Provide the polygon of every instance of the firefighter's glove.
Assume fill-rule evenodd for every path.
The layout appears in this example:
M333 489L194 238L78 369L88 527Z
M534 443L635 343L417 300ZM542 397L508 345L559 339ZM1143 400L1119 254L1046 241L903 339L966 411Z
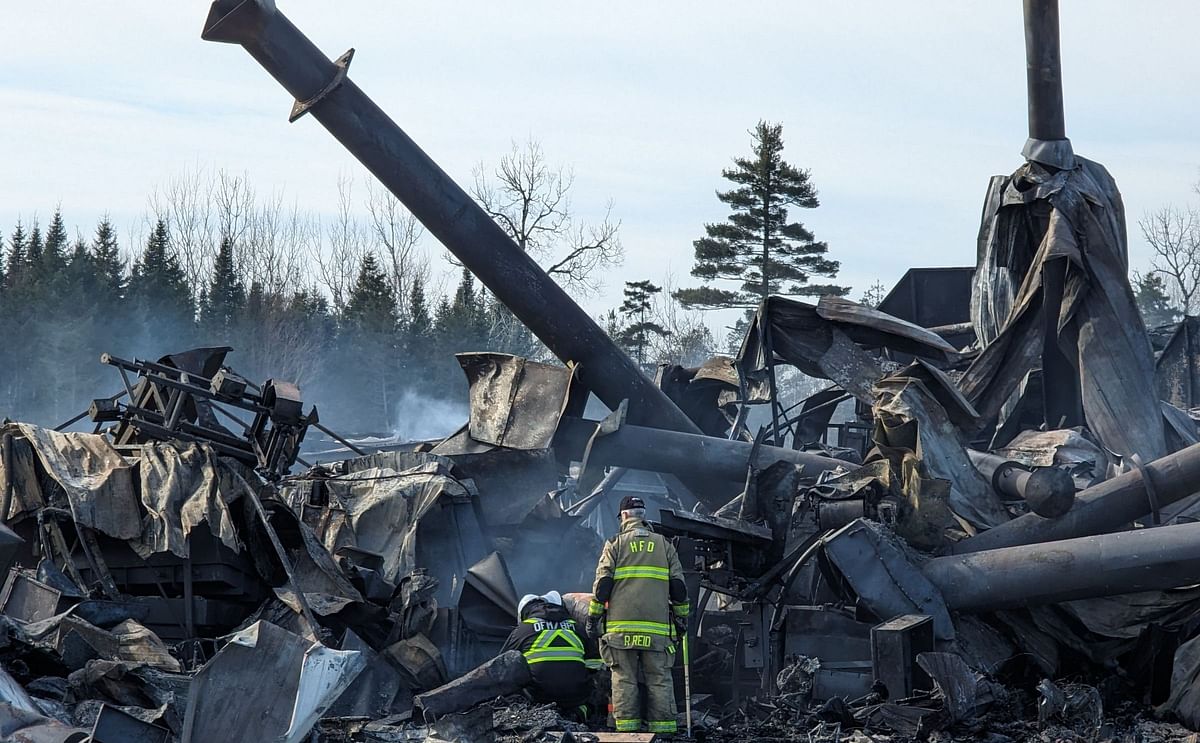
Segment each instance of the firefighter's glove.
M595 614L588 617L585 627L586 632L589 637L593 639L599 639L602 634L602 625L604 618L604 614Z
M675 614L672 618L673 623L676 634L676 637L682 638L686 635L688 626L688 616L682 616Z

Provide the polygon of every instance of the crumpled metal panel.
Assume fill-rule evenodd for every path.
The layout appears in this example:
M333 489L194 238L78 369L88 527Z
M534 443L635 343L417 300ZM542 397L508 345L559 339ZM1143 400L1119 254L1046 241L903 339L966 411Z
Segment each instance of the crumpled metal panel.
M43 715L34 701L15 679L0 667L0 740L21 743L76 743L88 739L87 731L66 726Z
M900 351L933 358L952 358L958 350L936 333L874 308L835 296L822 296L817 304L817 314L824 319L847 326L844 330L857 342L867 345L877 344Z
M303 638L268 622L259 621L239 633L198 672L191 685L181 743L199 743L211 741L274 741L278 743L298 743L307 739L313 725L360 673L365 663L359 652L334 650Z
M553 449L532 450L495 449L489 451L443 455L439 452L412 452L396 451L382 452L346 462L347 472L353 473L376 467L402 472L431 462L442 464L458 482L471 481L479 494L478 503L483 520L491 527L519 525L542 498L557 487L560 466Z
M737 400L741 397L738 370L733 359L725 356L714 356L699 367L689 368L673 364L660 364L655 379L656 383L681 410L698 425L706 435L726 438L738 416Z
M0 740L18 743L82 743L90 738L88 731L78 728L70 727L51 719L4 701L0 701Z
M955 514L978 527L996 526L1008 520L1009 516L989 482L982 477L969 458L960 431L935 393L940 377L919 378L901 374L881 381L876 387L878 396L874 409L876 420L875 440L878 448L904 477L903 488L913 506L933 506L932 502L918 503L922 497L916 478L941 480L949 485L948 502Z
M888 534L878 525L859 519L847 525L826 540L823 553L837 569L864 605L883 622L904 614L926 614L933 618L936 638L943 640L954 640L955 630L942 594L910 558L898 537Z
M1148 462L1166 453L1161 411L1157 401L1153 353L1129 283L1124 206L1114 180L1102 166L1077 156L1074 169L1053 172L1027 162L1010 177L994 177L989 184L979 238L971 315L977 334L986 347L967 371L960 386L985 420L995 419L1029 371L1041 362L1044 346L1043 273L1057 262L1065 262L1062 299L1054 309L1057 347L1076 370L1084 419L1105 448L1124 456L1136 453Z
M539 363L509 354L491 353L464 353L456 356L468 379L470 406L469 434L477 441L515 449L545 449L552 443L558 422L567 404L573 372L568 368Z
M151 442L143 445L138 467L141 499L146 511L142 534L129 545L144 559L156 553L169 551L179 557L189 557L188 534L202 523L231 550L239 552L239 544L227 503L240 497L243 492L226 477L222 478L215 454L207 445L178 442Z
M762 303L751 322L737 359L737 368L746 382L750 399L767 399L765 388L768 368L767 347L773 351L772 363L786 362L810 376L831 380L863 402L872 401L871 385L883 374L874 358L861 348L886 348L942 362L957 358L957 351L939 336L927 330L882 312L841 299L823 298L817 306L773 295Z
M31 445L43 469L65 491L75 523L94 529L117 539L133 539L141 533L141 514L134 494L133 469L104 436L85 433L63 433L25 423L17 423L15 428Z
M517 601L515 588L504 560L498 552L494 552L468 569L462 591L457 603L458 612L465 626L477 634L492 638L498 643L517 626ZM455 663L461 663L461 658L454 658Z
M754 400L770 399L768 365L782 362L790 364L809 376L834 381L860 400L867 401L871 399L870 385L881 376L882 372L872 357L857 346L834 324L820 317L813 306L779 297L769 297L760 307L750 324L737 358L738 371L746 381L748 398ZM768 347L772 352L773 358L768 359Z

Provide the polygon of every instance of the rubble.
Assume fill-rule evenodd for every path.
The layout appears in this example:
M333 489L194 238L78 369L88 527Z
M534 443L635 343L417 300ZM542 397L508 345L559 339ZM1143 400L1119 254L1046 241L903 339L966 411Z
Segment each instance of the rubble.
M329 430L290 381L250 382L226 363L230 348L200 348L147 361L104 355L123 386L56 430L9 421L0 433L0 734L5 740L92 741L628 741L605 731L606 671L595 669L596 695L586 712L532 703L528 664L518 651L499 652L518 621L518 595L556 590L579 627L584 626L591 577L619 492L645 470L658 477L649 516L678 547L694 609L685 628L692 658L690 684L676 673L677 693L689 697L695 739L806 741L1196 740L1200 721L1200 549L1194 507L1200 471L1200 436L1182 391L1180 349L1196 323L1189 317L1156 361L1125 276L1124 216L1117 186L1102 166L1075 155L1052 105L1056 74L1030 78L1031 126L1025 165L989 186L975 269L949 269L920 281L959 281L961 291L867 307L831 297L812 304L772 296L757 309L738 355L648 377L346 76L352 55L329 61L268 0L216 0L203 38L242 44L298 99L292 118L310 112L372 170L564 362L562 367L498 353L461 353L470 404L469 421L442 442L365 448ZM1028 0L1029 54L1057 57L1057 13L1051 0ZM829 385L791 406L779 400L777 366L789 365ZM307 461L304 447L311 430L331 438L350 458ZM607 406L606 416L586 416L590 394ZM595 639L584 635L585 659L596 662ZM94 431L65 430L87 419Z

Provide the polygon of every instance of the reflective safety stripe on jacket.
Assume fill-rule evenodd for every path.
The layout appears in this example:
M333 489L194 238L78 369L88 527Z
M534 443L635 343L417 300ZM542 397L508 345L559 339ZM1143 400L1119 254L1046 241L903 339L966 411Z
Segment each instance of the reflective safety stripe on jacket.
M669 581L670 575L669 567L648 566L642 565L633 565L614 568L613 580L639 579L639 578L665 581Z
M617 647L647 648L659 646L664 640L657 639L673 637L670 600L670 581L673 576L682 579L682 570L672 544L641 521L628 521L622 524L621 532L607 543L597 570L597 580L606 575L612 578L612 587L608 602L606 635L621 634L623 638L615 640Z
M666 623L647 621L615 620L607 622L607 631L614 633L640 633L667 636L672 635L672 626Z
M549 622L536 618L524 619L525 624L542 625L529 648L523 654L529 664L548 662L573 662L584 663L585 652L583 642L574 631L574 623L570 620L559 622Z

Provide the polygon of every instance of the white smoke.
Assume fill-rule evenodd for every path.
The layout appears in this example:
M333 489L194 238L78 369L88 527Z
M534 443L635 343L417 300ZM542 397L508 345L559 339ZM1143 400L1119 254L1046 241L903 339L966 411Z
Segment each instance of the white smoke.
M402 395L397 406L398 418L394 425L393 432L398 440L404 442L434 440L443 438L453 433L468 421L469 407L466 401L437 399L421 395L411 390L406 390Z

